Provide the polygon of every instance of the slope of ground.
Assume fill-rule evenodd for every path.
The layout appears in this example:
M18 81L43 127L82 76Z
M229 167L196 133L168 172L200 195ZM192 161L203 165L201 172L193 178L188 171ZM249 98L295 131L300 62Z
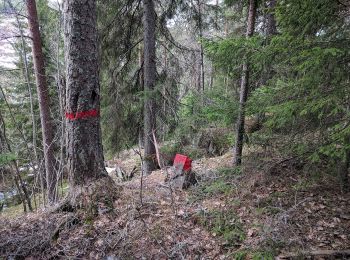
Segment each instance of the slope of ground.
M168 170L159 170L146 177L137 176L130 181L120 183L123 189L120 199L115 201L113 210L107 209L94 216L84 213L36 213L14 219L0 218L0 255L6 257L19 257L32 259L45 258L138 259L271 259L279 255L289 259L286 255L315 252L326 250L327 257L318 259L328 259L335 256L335 251L341 251L337 259L347 259L345 250L350 248L350 194L342 192L335 177L325 174L316 174L315 170L300 166L292 160L267 162L258 154L250 154L243 169L229 168L232 160L230 153L219 157L194 160L193 167L198 177L198 185L186 191L174 188L171 183L164 182ZM128 151L117 163L122 164L127 172L139 165L138 155Z

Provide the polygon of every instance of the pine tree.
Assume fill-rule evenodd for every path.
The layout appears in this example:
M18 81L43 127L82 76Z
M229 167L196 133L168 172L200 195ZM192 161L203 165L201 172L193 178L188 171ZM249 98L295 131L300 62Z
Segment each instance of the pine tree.
M144 78L144 89L145 93L144 110L144 170L145 174L150 174L151 171L156 169L156 162L155 157L156 151L153 138L153 134L156 133L156 105L154 95L156 79L156 54L155 45L156 15L153 0L143 0L144 10L143 22L144 26L144 72L143 70Z
M66 70L67 80L66 91L67 145L67 156L70 191L67 201L72 207L79 206L86 207L95 211L99 200L103 204L109 201L113 201L116 190L114 189L112 179L108 176L104 166L104 157L101 139L100 118L100 93L98 59L98 54L96 1L92 0L66 0L64 6L64 27L66 59Z
M56 178L54 168L55 161L54 154L54 131L52 123L52 119L50 113L50 102L49 91L46 76L44 58L42 47L42 42L39 27L38 18L35 0L27 0L28 20L31 35L33 43L32 44L32 49L36 81L39 103L41 124L42 128L43 143L45 166L46 173L47 193L48 202L52 203L57 200L56 185Z
M243 140L244 134L245 112L245 108L248 95L249 87L249 62L246 56L242 68L242 73L240 93L240 99L239 112L237 121L236 126L236 137L234 155L234 163L237 167L242 163ZM251 38L254 32L256 15L257 5L257 0L249 0L249 7L246 34L246 38Z

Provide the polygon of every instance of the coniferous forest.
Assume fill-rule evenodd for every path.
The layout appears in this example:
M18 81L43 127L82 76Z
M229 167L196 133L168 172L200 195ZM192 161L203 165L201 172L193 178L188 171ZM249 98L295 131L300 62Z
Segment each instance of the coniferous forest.
M350 0L0 0L0 259L344 259L350 259Z

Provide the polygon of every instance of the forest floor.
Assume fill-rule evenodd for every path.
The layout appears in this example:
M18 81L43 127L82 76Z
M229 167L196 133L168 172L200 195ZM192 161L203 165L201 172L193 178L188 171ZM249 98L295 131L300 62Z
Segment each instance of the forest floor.
M315 255L313 259L349 259L350 237L350 193L342 192L336 177L303 166L294 160L269 159L260 153L247 151L244 169L237 169L229 167L232 161L231 152L219 157L197 159L191 164L198 177L198 184L186 191L173 187L171 182L164 182L167 170L159 170L142 178L138 175L129 181L119 183L122 187L120 198L114 204L114 212L102 212L97 216L90 216L84 213L49 213L44 211L14 218L0 217L0 257L36 259L57 258L84 259L258 259L304 259L308 255ZM131 151L123 153L115 162L127 172L139 166L140 159Z

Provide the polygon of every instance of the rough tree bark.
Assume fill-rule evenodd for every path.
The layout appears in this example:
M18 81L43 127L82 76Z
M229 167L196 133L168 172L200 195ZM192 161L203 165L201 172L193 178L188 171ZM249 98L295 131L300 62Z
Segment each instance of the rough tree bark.
M270 0L266 2L267 8L267 13L265 19L265 29L266 43L264 44L269 44L271 40L271 36L272 37L277 34L276 20L275 17L275 9L277 1L278 0ZM264 73L263 72L261 85L265 85L269 79L270 80L272 77L272 70L271 61L270 63L266 65L266 70Z
M249 62L247 57L245 57L243 62L241 83L240 90L240 97L239 112L237 121L236 126L236 138L234 152L234 165L237 166L241 165L242 160L243 142L244 133L245 113L245 107L247 99L249 88ZM252 37L255 28L255 24L257 4L257 0L249 0L248 14L246 34L246 38Z
M140 71L139 74L139 78L140 90L143 91L144 91L144 52L143 43L142 41L139 45L138 51L139 61L139 67ZM139 149L144 148L144 127L142 123L141 123L138 130L138 139ZM141 114L144 114L144 112L142 109Z
M99 206L108 204L110 208L117 195L117 190L112 180L108 175L104 167L104 162L99 114L100 106L100 93L98 59L98 49L96 17L96 0L66 0L64 3L64 28L65 46L66 74L67 78L66 89L66 122L67 144L67 159L70 188L69 194L66 201L71 208L83 208L92 209L95 214Z
M156 153L155 146L153 142L153 131L156 131L156 125L155 106L156 104L153 93L155 88L156 76L156 63L155 40L156 16L153 0L143 0L143 5L144 11L143 15L144 35L144 89L145 93L144 110L144 170L143 168L145 174L149 174L156 169L156 165L155 158Z
M200 42L200 83L202 94L204 94L205 88L205 77L204 58L204 51L203 44ZM201 41L203 37L203 23L202 18L203 20L202 13L202 5L201 0L197 0L198 10L198 19L199 17L198 25L200 41Z
M50 104L49 91L47 83L42 45L35 0L26 0L26 2L28 13L28 20L30 32L32 39L32 49L36 81L39 103L40 115L42 130L44 155L46 175L47 193L48 203L51 204L57 200L56 183L56 178L54 168L54 148L53 139L54 135L51 115L50 114Z
M267 2L267 6L268 12L266 16L266 26L265 33L268 37L273 35L277 34L277 30L276 23L275 14L274 14L277 1L278 0L271 0Z

